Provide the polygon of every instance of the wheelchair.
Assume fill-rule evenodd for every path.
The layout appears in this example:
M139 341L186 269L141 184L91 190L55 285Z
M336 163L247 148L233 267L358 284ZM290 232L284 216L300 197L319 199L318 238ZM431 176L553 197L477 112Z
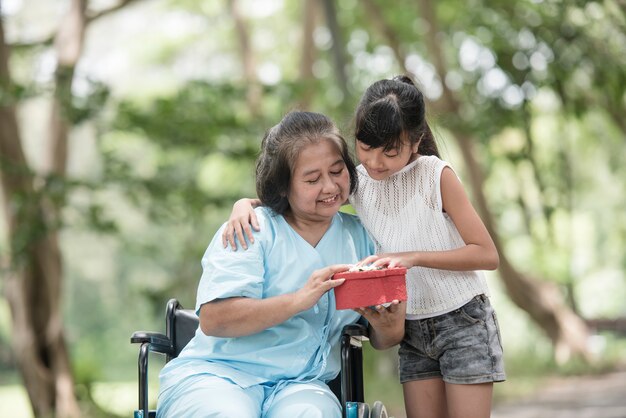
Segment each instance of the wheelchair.
M148 399L148 362L150 352L165 355L166 362L176 357L193 337L199 325L199 319L194 310L184 309L177 299L171 299L167 302L165 316L165 334L155 332L137 331L132 334L130 341L134 344L139 344L138 367L138 409L134 411L134 418L156 418L156 410L149 410ZM341 373L333 380L327 384L340 401L343 409L343 418L387 418L387 413L383 404L378 401L373 404L371 411L364 401L362 341L367 340L368 334L367 328L363 322L344 326L340 340L341 350Z

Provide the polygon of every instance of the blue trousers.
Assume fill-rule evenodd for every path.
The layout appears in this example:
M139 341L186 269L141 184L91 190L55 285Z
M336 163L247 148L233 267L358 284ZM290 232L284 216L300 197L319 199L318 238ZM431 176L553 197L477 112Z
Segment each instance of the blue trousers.
M178 385L167 390L159 395L157 410L157 418L202 418L206 417L269 418L341 418L342 413L340 403L325 383L318 381L303 383L289 383L282 386L277 390L259 385L243 388L223 378L207 374L189 377Z

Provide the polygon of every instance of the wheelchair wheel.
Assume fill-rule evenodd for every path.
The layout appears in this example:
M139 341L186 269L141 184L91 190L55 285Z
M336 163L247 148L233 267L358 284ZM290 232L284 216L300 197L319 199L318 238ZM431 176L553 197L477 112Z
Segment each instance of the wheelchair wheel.
M352 402L348 401L350 402L346 402L346 406L345 417L348 418L370 418L370 411L369 404L362 402Z
M383 403L379 401L375 401L373 405L371 411L370 417L373 418L388 418L388 415L385 407Z
M358 403L358 408L357 413L358 411L357 417L360 418L369 418L370 416L369 404L365 403Z

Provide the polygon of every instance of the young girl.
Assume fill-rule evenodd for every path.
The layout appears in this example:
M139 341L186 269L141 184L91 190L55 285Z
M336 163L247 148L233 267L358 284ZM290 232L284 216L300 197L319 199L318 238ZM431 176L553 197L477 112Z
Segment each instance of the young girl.
M407 319L405 325L405 336L400 346L400 378L403 388L407 416L411 418L436 417L455 417L474 418L490 416L493 382L505 380L502 347L495 313L489 302L487 284L481 270L497 269L499 259L495 246L484 225L469 200L459 180L449 164L441 160L431 131L426 121L423 95L408 77L401 76L376 82L365 91L356 111L356 154L361 163L357 168L359 183L350 200L361 220L376 242L378 256L364 259L362 263L407 267ZM223 241L234 246L234 234L243 242L243 234L250 234L249 222L258 228L249 205L258 203L252 199L238 202Z

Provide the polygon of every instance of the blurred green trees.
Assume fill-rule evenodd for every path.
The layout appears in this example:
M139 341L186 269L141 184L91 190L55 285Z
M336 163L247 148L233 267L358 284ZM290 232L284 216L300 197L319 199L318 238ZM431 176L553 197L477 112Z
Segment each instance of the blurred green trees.
M1 226L2 294L21 259L29 264L28 247L43 236L58 235L62 262L62 307L71 359L80 376L129 377L136 351L126 343L133 329L159 328L165 300L175 295L187 306L193 305L201 255L235 198L254 195L253 163L263 132L294 106L323 112L335 119L350 143L352 113L361 92L373 81L407 71L418 79L431 103L430 117L445 157L455 166L498 242L505 264L499 273L511 296L518 292L521 303L557 343L567 325L581 317L623 316L626 284L625 152L626 142L626 29L625 6L621 1L453 1L307 0L303 2L212 0L110 2L115 12L104 15L96 2L84 2L85 45L71 72L59 64L58 51L50 40L68 12L71 1L13 0L1 4L9 79L2 73L0 111L13 111L25 160L17 161L2 149L0 165L3 180L24 172L33 188L27 195L11 192L3 182L4 215L24 214L12 228ZM67 166L55 172L45 160L53 137L49 104L59 105L67 128ZM0 342L12 340L8 309L0 309ZM51 202L58 216L44 218L27 202ZM16 357L0 347L0 369L10 369ZM571 311L560 324L546 315L550 312ZM0 128L7 139L7 118Z

